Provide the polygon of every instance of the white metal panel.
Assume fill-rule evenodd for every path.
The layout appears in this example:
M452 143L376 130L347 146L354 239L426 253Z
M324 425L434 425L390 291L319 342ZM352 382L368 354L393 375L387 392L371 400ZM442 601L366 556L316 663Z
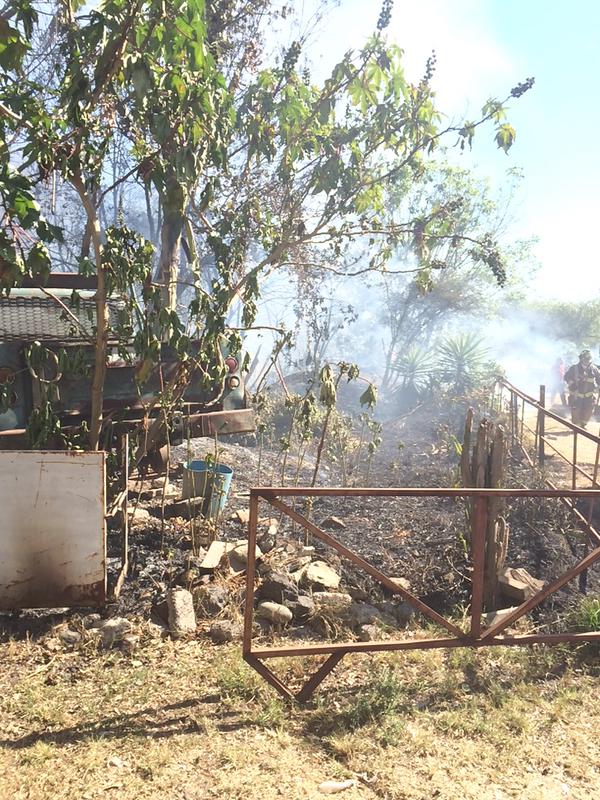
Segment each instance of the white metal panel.
M103 452L27 451L0 451L0 608L19 608L100 605L106 596L105 507L105 469Z

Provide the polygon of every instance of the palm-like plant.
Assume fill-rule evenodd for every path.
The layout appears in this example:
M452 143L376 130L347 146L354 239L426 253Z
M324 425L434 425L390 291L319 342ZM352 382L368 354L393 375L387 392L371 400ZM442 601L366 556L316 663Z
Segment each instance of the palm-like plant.
M489 350L485 347L481 338L471 332L447 338L438 344L437 351L437 372L440 381L448 386L451 391L460 395L475 387L483 376L486 364L489 360Z
M407 391L420 395L430 386L435 364L432 352L414 344L397 357L392 368L399 376L401 380L400 391Z

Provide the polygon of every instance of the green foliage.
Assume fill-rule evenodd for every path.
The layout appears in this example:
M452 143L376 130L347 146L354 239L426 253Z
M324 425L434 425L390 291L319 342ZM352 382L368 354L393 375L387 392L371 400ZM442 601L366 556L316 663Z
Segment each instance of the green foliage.
M576 630L588 632L600 631L600 597L587 597L581 601L571 616L571 623Z
M226 658L219 666L217 674L217 684L222 698L227 701L237 701L241 700L250 701L263 698L265 694L264 683L260 676L243 662L237 654Z
M431 384L431 380L434 368L434 360L432 352L426 348L414 345L416 346L409 347L406 351L399 354L393 366L393 370L400 376L402 381L401 388L413 392L418 395L425 392Z
M62 238L62 233L57 227L49 224L40 212L40 208L32 193L32 184L29 178L16 170L8 163L9 152L0 139L0 200L4 213L2 227L0 231L0 294L8 294L13 286L19 284L26 274L44 284L50 271L50 260L46 244Z
M337 383L340 381L335 378L332 366L329 364L325 364L320 371L319 376L320 386L319 401L328 408L333 408L337 400Z
M123 299L125 311L115 329L124 355L132 345L142 364L138 377L141 383L160 358L161 346L167 340L184 358L192 331L199 339L197 363L210 365L203 375L207 384L222 379L223 367L216 355L223 340L231 353L240 351L240 334L226 325L232 305L241 303L243 328L254 324L263 276L279 266L343 262L348 248L368 241L370 270L383 270L401 244L412 251L421 270L420 289L428 290L436 263L434 241L461 235L458 203L428 208L426 213L408 214L402 223L386 205L386 195L402 181L419 183L427 160L445 138L471 141L478 126L490 120L500 148L509 149L515 133L504 117L504 102L490 100L479 119L465 125L443 127L430 85L436 59L429 59L424 77L415 85L404 75L402 50L385 39L392 3L384 1L376 30L359 52L347 52L320 86L299 65L303 45L293 42L279 65L258 65L253 34L266 35L260 25L271 18L265 4L230 0L223 15L201 0L114 0L88 8L78 2L59 4L52 22L52 54L35 53L53 77L47 86L35 80L36 70L22 71L45 22L41 3L17 0L8 6L13 13L0 26L0 156L0 202L6 211L0 237L0 290L9 291L26 273L44 282L52 264L48 246L61 238L60 229L45 222L35 201L32 174L40 185L57 175L74 189L81 202L93 241L95 269ZM107 193L136 179L161 205L159 288L151 280L152 249L126 225L100 226L100 207ZM492 238L472 245L500 283L504 278L503 265ZM182 314L177 310L177 284L183 270L182 248L192 276ZM323 373L320 394L328 408L335 401L334 378ZM107 337L97 334L96 373L102 377ZM124 153L124 165L108 170L108 156L118 148ZM18 140L19 169L9 167L12 142ZM526 81L510 93L514 99L531 87ZM211 264L203 275L199 253ZM97 422L102 408L95 393ZM176 401L176 391L163 402ZM346 378L356 377L348 367Z
M399 680L397 672L392 666L383 664L376 667L369 678L369 685L361 687L346 698L333 718L329 707L315 712L313 724L322 736L357 731L371 725L376 726L378 731L377 738L383 746L393 744L396 737L403 730L398 716L405 713L412 704L406 695L406 689Z
M530 243L507 241L504 228L507 207L518 187L519 175L511 172L503 194L493 194L488 182L478 179L471 171L442 162L429 165L424 171L420 183L402 182L389 195L388 204L399 212L406 207L420 219L420 247L429 260L429 268L420 272L416 280L410 275L384 277L385 301L382 317L387 328L386 345L386 372L382 381L382 391L387 392L400 387L407 372L406 355L413 347L430 348L431 342L443 335L451 320L455 325L460 316L484 318L495 312L498 295L498 284L511 284L519 279L519 271L528 260ZM398 258L409 261L410 254L402 243L398 247Z
M473 333L469 333L447 338L439 343L437 350L437 372L439 380L448 386L453 393L460 395L475 387L481 378L485 366L489 358L488 350L484 345L482 339Z
M539 330L541 334L548 335L549 330L554 338L562 341L577 352L584 348L595 347L600 340L600 300L596 299L577 302L559 301L550 301L543 303L536 303L524 308L523 312L534 330Z
M29 446L33 449L42 449L46 447L54 437L60 437L61 433L61 425L50 401L46 399L33 409L27 424L27 437Z

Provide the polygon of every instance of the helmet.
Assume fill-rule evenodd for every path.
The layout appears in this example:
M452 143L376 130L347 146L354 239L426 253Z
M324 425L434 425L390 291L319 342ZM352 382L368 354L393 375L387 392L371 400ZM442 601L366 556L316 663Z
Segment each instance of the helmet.
M592 361L592 357L591 352L589 349L584 349L579 355L579 359L582 361L586 361L590 362Z

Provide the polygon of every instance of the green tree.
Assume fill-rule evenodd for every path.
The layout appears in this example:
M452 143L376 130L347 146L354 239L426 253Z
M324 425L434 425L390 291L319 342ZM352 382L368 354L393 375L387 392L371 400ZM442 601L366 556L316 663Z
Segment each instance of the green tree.
M600 298L578 302L558 301L551 301L527 305L523 308L523 312L534 330L540 335L562 341L577 350L583 348L595 348L600 342Z
M385 38L392 3L384 1L376 30L362 50L348 53L320 86L298 65L302 46L293 42L278 64L261 67L257 47L271 18L267 2L252 4L237 0L109 0L93 10L76 0L57 3L44 31L34 0L10 0L0 31L2 159L19 164L6 176L5 219L15 217L10 193L21 180L27 193L36 170L38 183L58 174L73 190L85 215L84 237L89 239L98 282L90 445L97 448L102 425L102 398L109 327L106 298L115 281L112 264L116 250L107 243L131 240L135 232L113 228L109 238L105 202L129 181L142 186L150 218L153 197L158 198L160 237L157 278L153 275L144 242L129 247L129 292L154 312L156 326L144 339L143 357L160 358L160 339L179 341L186 326L202 339L198 359L206 364L224 333L235 351L240 346L239 333L226 325L231 306L242 303L241 327L252 326L263 279L276 268L327 269L336 258L348 274L344 251L361 245L371 250L366 271L383 270L399 246L412 248L425 278L435 266L430 240L465 241L452 204L400 219L386 207L385 196L404 174L420 181L430 154L450 137L469 147L477 126L490 122L499 147L507 151L515 138L502 102L487 101L477 121L442 127L430 84L435 62L430 60L422 80L413 85L404 76L401 50ZM21 221L35 232L21 254L13 230L6 228L2 272L7 289L27 273L42 277L50 266L45 240L59 235L33 212ZM27 53L50 35L53 81L40 83ZM494 240L469 238L474 258L488 265L499 282L504 279ZM190 266L188 302L183 320L176 307L176 283L182 280L183 258ZM189 372L184 362L166 393L175 399ZM507 99L520 97L532 84L531 79L513 89ZM219 363L207 381L219 375Z
M382 383L382 392L393 391L404 378L407 360L414 363L414 354L421 349L431 349L431 342L443 335L448 324L465 317L482 318L493 314L501 294L501 287L510 287L522 279L522 272L530 262L530 242L514 242L507 239L506 224L511 202L518 183L518 176L511 173L506 196L495 197L488 183L477 178L471 171L444 163L432 163L417 183L406 175L392 190L388 201L392 208L429 220L428 234L420 244L427 251L428 267L414 274L411 270L418 266L412 251L405 246L397 249L397 262L383 278L383 321L385 328L385 361ZM492 248L489 252L490 260L483 258L481 247L487 243Z

